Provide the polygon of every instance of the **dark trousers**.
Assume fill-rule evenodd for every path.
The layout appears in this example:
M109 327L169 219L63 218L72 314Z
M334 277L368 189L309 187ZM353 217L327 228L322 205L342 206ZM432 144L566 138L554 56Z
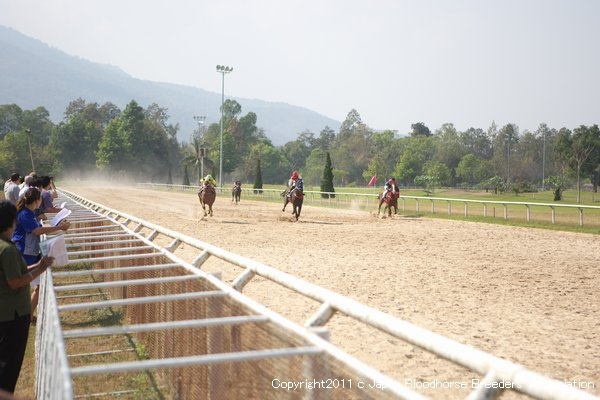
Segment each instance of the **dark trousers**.
M15 319L11 321L4 321L0 322L0 388L10 393L14 393L24 357L28 338L30 322L30 314L22 316L15 315Z

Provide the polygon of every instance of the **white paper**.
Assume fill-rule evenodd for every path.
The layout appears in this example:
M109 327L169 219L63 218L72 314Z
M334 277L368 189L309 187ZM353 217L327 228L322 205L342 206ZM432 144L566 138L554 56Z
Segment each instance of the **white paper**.
M52 219L50 223L50 226L55 226L59 224L63 219L70 215L72 211L66 208L62 208L62 210L57 213Z
M62 209L64 209L65 208L66 202L62 202L59 207Z
M54 257L54 261L53 266L64 266L68 264L68 254L64 237L62 234L40 241L40 248L43 256L47 256Z

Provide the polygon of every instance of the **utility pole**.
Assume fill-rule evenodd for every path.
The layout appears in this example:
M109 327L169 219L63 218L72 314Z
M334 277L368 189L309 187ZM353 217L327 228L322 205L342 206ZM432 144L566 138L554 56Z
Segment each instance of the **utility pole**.
M28 143L29 150L32 168L32 172L35 172L35 168L33 156L32 152L31 139L31 133L30 129L26 129L25 131L27 135Z

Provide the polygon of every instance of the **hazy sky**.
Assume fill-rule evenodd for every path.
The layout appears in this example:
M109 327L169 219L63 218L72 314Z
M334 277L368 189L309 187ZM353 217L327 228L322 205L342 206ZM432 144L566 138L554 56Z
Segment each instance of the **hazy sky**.
M225 95L279 101L308 108L340 121L354 108L369 127L407 133L414 122L423 122L433 131L449 121L460 131L472 127L487 129L493 120L499 126L514 122L522 130L535 130L542 121L555 128L600 124L600 0L328 0L0 0L0 25L8 26L66 52L91 61L114 65L136 78L189 85L221 93L221 76L214 71L217 64L232 66L235 70L225 77Z

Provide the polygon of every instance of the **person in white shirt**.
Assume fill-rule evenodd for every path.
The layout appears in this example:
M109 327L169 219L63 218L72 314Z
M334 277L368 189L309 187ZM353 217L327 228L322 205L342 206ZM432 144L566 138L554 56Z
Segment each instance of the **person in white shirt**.
M24 178L24 180L23 184L21 187L19 192L18 199L21 199L25 194L30 187L30 185L34 178L34 176L30 175L29 175Z
M5 195L5 199L9 201L16 206L19 196L19 191L20 193L19 185L21 177L18 173L12 173L10 179L5 184L4 191Z

